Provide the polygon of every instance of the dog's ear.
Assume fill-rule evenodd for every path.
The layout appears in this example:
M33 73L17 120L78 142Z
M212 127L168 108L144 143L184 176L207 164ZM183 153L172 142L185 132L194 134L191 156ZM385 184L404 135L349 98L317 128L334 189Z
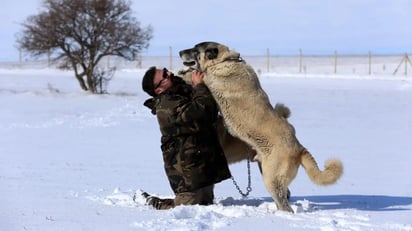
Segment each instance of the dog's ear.
M218 54L218 48L210 48L205 51L205 55L209 60L217 58Z

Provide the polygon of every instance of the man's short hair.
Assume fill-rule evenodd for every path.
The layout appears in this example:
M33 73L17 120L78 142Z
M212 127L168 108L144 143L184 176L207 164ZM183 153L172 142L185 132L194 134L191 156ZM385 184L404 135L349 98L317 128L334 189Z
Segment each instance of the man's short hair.
M145 92L151 96L155 96L156 95L155 92L153 80L157 69L155 66L153 66L149 68L145 73L142 80L142 87Z

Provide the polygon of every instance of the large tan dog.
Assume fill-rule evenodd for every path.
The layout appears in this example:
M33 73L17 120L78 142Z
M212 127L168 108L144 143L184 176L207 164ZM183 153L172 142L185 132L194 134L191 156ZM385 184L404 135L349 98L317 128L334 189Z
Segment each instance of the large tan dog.
M300 144L295 135L294 127L287 121L286 108L279 105L273 109L268 97L262 88L256 74L251 66L247 64L240 58L240 54L231 50L226 46L215 42L204 42L196 45L192 48L180 51L180 55L184 65L192 69L200 70L205 73L204 81L211 91L220 108L227 128L232 135L244 141L258 152L254 159L260 162L265 186L275 201L278 209L286 211L293 212L288 202L287 195L288 186L295 177L300 165L304 167L309 178L318 185L329 185L335 183L341 176L343 172L343 166L340 160L333 159L326 162L324 171L320 171L312 155Z

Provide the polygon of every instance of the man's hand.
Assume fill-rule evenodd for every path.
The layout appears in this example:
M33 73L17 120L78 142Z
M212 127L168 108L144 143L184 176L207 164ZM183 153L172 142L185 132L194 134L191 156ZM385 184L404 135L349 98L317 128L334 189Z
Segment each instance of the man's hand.
M194 70L192 73L192 85L195 86L198 84L203 83L204 83L203 77L204 79L204 74L201 72L197 70Z

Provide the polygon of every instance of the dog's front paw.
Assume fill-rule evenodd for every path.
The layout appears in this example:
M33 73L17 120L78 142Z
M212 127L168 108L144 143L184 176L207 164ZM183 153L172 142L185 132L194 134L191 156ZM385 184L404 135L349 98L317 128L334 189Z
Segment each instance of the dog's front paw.
M186 81L186 82L191 84L192 78L192 71L195 69L188 67L183 69L182 69L177 72L180 77L185 81Z

